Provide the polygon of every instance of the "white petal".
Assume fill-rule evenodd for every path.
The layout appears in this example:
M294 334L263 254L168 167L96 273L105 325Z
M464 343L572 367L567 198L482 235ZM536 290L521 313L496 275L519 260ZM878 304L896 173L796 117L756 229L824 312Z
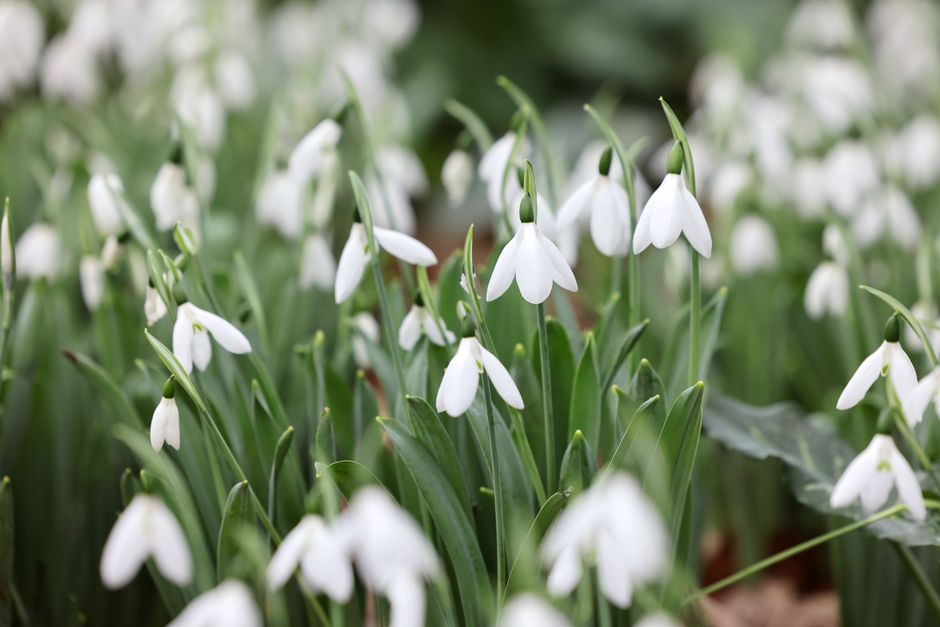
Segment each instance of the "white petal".
M142 536L142 531L147 503L137 496L118 518L105 543L100 566L100 572L103 584L110 589L120 588L131 581L147 557L149 547Z
M864 396L880 375L884 362L884 353L886 349L886 343L883 343L879 348L865 359L853 375L840 396L837 403L837 409L844 410L854 407Z
M940 371L934 370L918 383L912 391L908 394L906 398L902 398L903 409L908 424L912 426L918 424L922 421L924 413L931 399L935 397L937 392L938 375Z
M351 565L342 545L322 520L315 516L308 516L312 521L312 530L306 551L301 559L301 566L304 577L314 590L322 590L335 601L343 603L349 600L353 589L353 575Z
M180 447L180 436L179 411L175 399L165 399L164 402L166 405L165 417L166 421L165 426L165 442L178 451Z
M235 354L246 354L251 352L251 345L247 338L233 325L216 314L194 307L194 318L212 334L213 339L229 352Z
M649 232L653 245L661 249L669 246L677 240L681 232L686 213L685 201L682 194L683 183L679 174L667 174L660 186L652 195L644 208L644 212L650 212Z
M192 343L192 359L194 364L199 371L205 371L211 361L212 349L208 333L203 330L194 332Z
M390 618L389 627L423 627L425 616L425 596L424 585L422 581L413 577L399 577L392 581L385 591L390 603Z
M647 210L650 207L648 201L645 209L640 213L633 239L633 248L634 254L639 254L651 244L650 226L651 216L651 212Z
M192 355L192 343L194 331L191 318L183 311L185 304L179 307L177 313L177 318L174 324L173 333L173 354L187 373L191 373L193 364Z
M276 590L282 587L292 576L298 565L306 543L308 528L305 518L284 537L268 564L267 575L268 584L271 590Z
M558 212L557 221L556 225L558 229L566 229L572 227L579 219L588 205L595 187L596 180L589 180L578 188L567 201L563 203Z
M420 322L421 328L426 337L433 343L439 346L444 346L454 340L454 334L445 328L445 324L443 320L435 320L430 311L425 310L420 318Z
M152 417L150 428L150 440L153 449L158 452L162 449L166 436L167 413L165 404L161 401L154 410Z
M414 265L427 266L435 265L438 261L433 252L425 245L409 235L386 229L374 227L374 234L379 246L394 256Z
M515 278L521 294L525 300L533 304L538 304L543 302L549 297L553 283L553 271L551 265L551 260L541 242L537 227L533 224L523 224L517 235L519 239L515 265Z
M554 564L550 572L547 583L548 592L553 596L562 597L569 595L574 589L582 577L582 568L581 559L576 545L572 544L562 552Z
M890 463L900 500L906 505L914 518L918 520L924 520L926 516L926 511L920 485L911 467L901 453L895 449L892 453Z
M352 227L350 234L341 253L336 273L335 292L335 300L337 304L344 302L353 292L359 283L363 275L367 258L365 233L361 224L355 223Z
M847 506L858 498L862 491L871 480L876 471L878 462L874 449L870 446L861 452L848 466L834 486L830 499L830 507L835 508L841 508Z
M623 212L618 205L618 200L614 190L616 184L598 184L592 202L590 229L592 239L598 250L606 256L613 256L622 246L624 239L629 237L628 224L622 223Z
M414 348L421 335L421 312L417 306L413 306L406 315L403 320L399 329L398 342L402 349L409 351Z
M700 206L694 196L683 187L682 194L684 199L685 211L682 230L692 246L703 258L711 258L712 241L708 225Z
M630 606L632 595L632 582L628 571L620 556L623 552L623 548L607 533L601 532L598 537L597 552L596 558L598 583L604 595L611 603L620 608L626 608Z
M553 270L553 280L560 286L568 291L577 292L578 288L576 279L564 255L556 245L548 238L540 234L540 240L544 249L548 256Z
M891 343L890 350L888 355L889 361L889 370L888 377L897 394L897 397L902 400L908 396L917 384L917 376L913 365L909 357L899 343Z
M488 302L494 300L503 294L511 284L515 274L516 255L518 247L519 234L517 233L506 245L500 253L495 264L487 286L486 299Z
M171 512L160 501L156 501L156 505L151 512L152 550L155 562L160 572L170 581L180 586L188 584L192 577L193 566L190 551L181 527Z
M888 469L879 469L873 473L868 482L864 485L860 494L860 498L862 505L865 510L870 512L879 509L886 502L894 484L893 475Z
M497 357L481 346L480 351L481 361L487 375L495 387L498 394L511 406L520 410L524 409L524 404L520 393L510 374Z
M471 342L476 342L474 338L465 338L461 343L456 354L444 372L437 400L438 411L445 411L450 415L455 417L464 414L472 403L476 393L479 381L479 371Z

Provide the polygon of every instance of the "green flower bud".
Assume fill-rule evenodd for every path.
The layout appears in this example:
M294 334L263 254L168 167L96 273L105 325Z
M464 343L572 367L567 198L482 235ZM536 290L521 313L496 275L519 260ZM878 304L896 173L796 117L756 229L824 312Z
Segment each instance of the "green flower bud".
M461 320L461 337L464 338L475 337L475 328L472 319L472 317L468 315Z
M520 204L519 213L520 220L522 224L533 223L535 220L535 215L531 200L528 194L524 194Z
M162 394L163 398L171 399L175 397L175 380L173 376L168 378L163 387Z
M602 176L608 176L612 160L612 147L608 146L603 152L598 163L598 173Z
M684 159L682 145L676 142L671 150L667 159L667 172L671 174L679 174L682 170Z
M900 337L900 321L898 315L894 314L887 321L884 328L884 340L888 342L898 342Z

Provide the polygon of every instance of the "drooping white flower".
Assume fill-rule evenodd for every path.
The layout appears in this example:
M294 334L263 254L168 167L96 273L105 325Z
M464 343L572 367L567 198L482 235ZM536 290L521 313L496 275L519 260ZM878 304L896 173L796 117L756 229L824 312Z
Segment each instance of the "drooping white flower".
M336 275L336 263L330 245L321 233L312 233L304 239L301 255L300 268L298 280L299 286L303 289L314 287L324 290L328 290L334 286Z
M563 231L572 227L587 213L589 217L591 237L598 250L609 257L619 254L626 248L625 242L629 242L631 238L631 223L629 199L625 190L609 175L612 164L612 152L609 147L602 155L595 176L578 188L559 210L557 221L557 230Z
M497 627L571 627L571 623L561 612L545 601L532 593L523 593L512 598L504 607L497 622Z
M672 617L662 612L658 612L647 615L635 624L634 627L683 627L682 624Z
M304 136L294 149L289 159L288 170L291 176L301 185L305 185L331 168L336 157L336 149L342 133L342 127L330 117L322 121Z
M528 143L524 139L516 156L512 154L517 135L513 132L508 132L492 144L488 150L482 155L478 168L478 175L487 187L487 198L492 209L496 212L503 212L503 200L509 200L505 193L503 177L511 157L520 158L528 152ZM506 183L515 175L510 170Z
M940 320L935 306L928 302L920 301L911 306L911 312L915 319L919 321L923 327L929 341L935 352L940 348L940 328L936 325L940 324ZM908 324L904 329L904 336L906 345L913 350L924 351L925 347L916 333Z
M271 559L267 571L267 577L270 588L275 590L281 587L288 581L299 566L305 582L313 592L324 592L335 601L344 603L350 599L354 584L351 560L343 543L331 525L318 516L308 514L286 535Z
M99 307L104 295L105 283L105 270L103 265L99 258L93 255L87 255L82 257L79 264L79 275L81 291L86 307L91 311L95 311Z
M153 325L165 316L168 310L166 305L156 289L152 285L148 285L145 290L145 294L144 311L148 327Z
M52 279L58 275L62 264L62 243L57 231L50 225L43 223L33 223L21 236L15 247L16 268L18 276L31 280L43 278Z
M852 230L858 243L862 246L870 245L888 235L903 248L912 250L916 248L921 236L921 224L919 216L906 194L894 185L886 185L873 194L868 196L854 217L852 224Z
M399 329L399 334L398 338L399 344L404 350L409 351L414 348L421 336L425 335L431 342L439 346L453 343L456 339L454 333L447 329L445 322L439 318L435 319L431 313L424 305L423 300L419 294L411 308L404 318Z
M378 169L384 179L393 183L404 189L408 195L419 195L425 193L428 189L428 182L426 173L420 159L414 151L401 145L389 144L376 149L376 160Z
M933 400L936 413L940 417L940 368L936 368L917 383L907 396L901 398L903 408L906 419L911 426L915 425L921 422L929 402Z
M910 359L899 342L900 330L900 322L896 316L892 316L885 327L885 339L879 347L862 362L844 389L837 402L837 409L844 410L849 409L861 401L869 389L880 376L887 376L899 399L904 400L917 384L917 374Z
M174 107L182 123L192 130L194 136L199 145L206 150L213 153L218 150L224 140L226 129L226 110L221 98L210 83L202 68L184 67L178 71L171 90L171 96Z
M804 297L804 307L808 315L814 319L819 319L828 313L839 318L847 310L849 291L849 278L845 267L839 263L831 261L824 261L815 268L808 280Z
M87 189L87 195L92 217L97 230L102 236L115 235L119 234L124 228L124 219L117 204L119 200L117 195L123 192L123 185L119 177L112 173L95 173L90 178Z
M473 160L465 150L455 149L447 157L442 167L441 179L447 193L451 206L456 207L463 203L473 179Z
M22 0L5 0L0 3L0 101L9 100L17 89L27 85L33 80L43 47L45 34L42 17L34 3Z
M863 507L868 511L874 511L886 502L893 486L897 488L899 498L916 520L923 520L927 515L919 482L910 465L898 450L891 436L877 433L868 445L848 466L834 487L830 499L830 507L835 508L845 507L860 498Z
M786 28L786 38L792 44L817 48L825 50L849 47L855 38L854 19L845 3L839 0L804 0L797 5L790 18Z
M159 498L139 493L118 518L108 537L104 547L100 567L101 580L107 588L116 589L128 584L148 557L153 557L158 570L168 580L179 586L187 585L192 580L193 568L191 553L182 529L174 516Z
M748 275L761 271L775 269L779 261L777 241L772 226L764 219L755 215L747 215L738 220L732 231L730 245L732 266L739 274Z
M45 97L65 101L74 105L87 105L96 99L101 89L101 81L94 52L84 43L76 37L71 36L66 32L52 40L45 50L40 67L40 79L42 92Z
M547 584L549 593L555 596L567 596L575 589L583 574L583 559L592 558L596 561L598 584L605 597L617 607L625 608L630 605L634 586L658 579L663 574L669 563L668 536L664 525L654 505L646 498L637 482L625 473L604 475L564 510L547 533L541 547L542 561L550 570Z
M341 253L336 273L335 292L335 300L337 304L342 303L352 294L361 279L370 256L366 231L357 215L356 220L353 224L348 238ZM409 235L374 225L373 230L376 248L383 250L408 263L427 267L437 263L437 258L429 248Z
M830 223L824 228L823 233L822 244L824 252L841 264L846 265L849 263L849 255L848 246L843 232L837 225Z
M875 105L874 88L866 67L856 60L835 56L822 56L806 62L802 72L802 87L801 92L811 111L829 132L837 135L846 132L852 124L870 114Z
M836 144L827 154L823 162L825 177L825 193L830 205L842 216L850 216L859 208L863 199L877 188L880 180L877 162L871 148L861 141L847 140Z
M115 268L121 259L124 251L124 247L117 235L108 235L105 239L101 249L100 258L103 265L106 270L110 270Z
M935 26L938 16L936 4L928 0L878 0L872 3L868 15L868 25L871 35L871 45L876 69L880 80L895 98L927 97L940 76L940 60L937 53L940 44Z
M738 197L751 183L754 177L751 167L743 161L730 161L718 167L710 183L710 189L709 200L712 211L728 211L733 209Z
M274 170L267 176L259 191L255 211L259 223L273 226L285 239L295 240L301 235L303 228L302 202L303 196L303 186L285 170Z
M539 227L535 222L530 200L526 194L521 202L520 217L521 223L516 233L501 251L493 270L487 289L486 298L489 302L502 295L515 280L524 299L533 304L543 303L549 296L554 283L565 289L574 292L578 290L577 282L564 256L556 245L543 235Z
M899 137L900 141L901 159L903 169L901 173L910 187L916 190L926 189L936 184L940 178L940 121L931 114L921 114L909 122L902 130Z
M826 204L826 174L821 162L816 159L806 157L796 161L793 168L791 193L798 212L803 218L814 218L818 216L824 211Z
M264 623L250 588L239 580L227 579L214 588L196 597L167 627L262 627Z
M369 41L374 41L383 47L393 50L403 45L409 41L417 30L420 20L419 5L411 0L369 0L361 14L363 35Z
M149 196L151 207L155 217L157 228L161 231L171 230L178 222L192 230L198 241L199 237L199 202L196 194L187 181L187 174L182 165L174 162L167 162L162 165L151 187Z
M497 357L484 348L472 334L472 328L468 328L459 344L456 353L445 370L436 399L436 410L456 417L462 415L469 409L476 395L480 374L485 372L499 395L510 406L520 410L525 407L520 393L510 374Z
M177 309L177 317L173 330L173 353L188 374L194 365L201 371L205 370L211 359L212 352L209 334L227 351L234 354L246 354L252 351L247 338L233 325L219 316L187 302L180 305Z
M150 429L150 438L153 449L159 453L165 442L178 451L180 447L180 435L179 412L175 398L175 384L171 378L164 386L162 398L153 412Z
M221 100L229 110L241 110L246 109L254 103L257 95L257 90L252 68L244 54L234 49L228 49L219 53L215 63L214 72L214 78Z
M380 342L381 332L379 324L373 315L367 312L363 312L353 316L352 321L354 333L351 341L353 357L354 361L359 368L367 368L371 367L371 360L368 348L368 343L377 344Z
M380 178L369 172L364 181L367 193L372 201L372 207L375 226L394 230L409 234L414 233L416 228L416 221L415 212L408 189L404 184L388 177Z

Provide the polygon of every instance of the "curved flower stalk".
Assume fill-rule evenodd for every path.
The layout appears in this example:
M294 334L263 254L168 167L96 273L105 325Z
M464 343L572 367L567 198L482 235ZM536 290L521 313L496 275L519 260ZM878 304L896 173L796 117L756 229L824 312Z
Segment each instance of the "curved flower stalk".
M900 320L895 314L890 318L885 327L883 343L862 362L845 387L837 402L837 410L847 410L859 403L879 376L887 376L898 398L903 401L915 387L917 383L917 374L910 359L899 342L900 332Z
M487 289L486 298L489 302L502 295L515 280L524 299L533 304L542 303L550 296L553 283L575 293L578 289L577 282L564 256L555 244L541 233L539 227L535 222L535 212L528 194L524 194L519 211L521 224L515 235L502 250L495 265Z
M138 494L118 518L106 541L101 560L100 571L103 584L112 590L128 584L147 558L152 556L160 573L170 581L179 586L186 585L191 581L193 573L192 557L182 529L174 516L159 498L150 495Z
M916 520L926 519L926 510L920 485L910 465L897 448L892 438L888 435L876 434L868 445L848 466L834 487L830 499L830 506L834 508L843 508L860 498L864 510L874 511L881 507L887 500L892 488L896 486L899 498Z
M272 558L267 571L267 579L271 590L279 589L288 581L299 566L304 581L313 593L324 592L333 600L342 603L348 602L354 586L352 567L347 551L336 530L326 521L315 515L306 515L294 529L285 536Z
M90 177L87 189L87 197L91 215L97 231L103 237L118 235L125 229L124 219L118 206L118 195L123 193L123 185L120 177L113 173L95 173Z
M532 593L523 593L511 599L503 609L496 624L496 627L571 627L570 621L560 612L547 602Z
M342 303L352 294L362 278L366 264L370 257L367 234L357 211L348 239L342 251L336 273L335 292L335 300L337 304ZM394 256L408 263L427 267L437 263L437 258L427 246L410 236L399 232L374 226L373 231L377 248L385 250Z
M302 138L290 155L288 163L288 170L290 174L299 185L306 185L320 177L331 170L337 157L336 149L342 134L342 128L333 118L326 118L318 124Z
M159 453L165 442L178 451L180 447L180 435L179 412L175 398L175 384L172 377L164 384L161 400L153 412L150 429L150 439L153 449Z
M250 588L239 580L230 579L224 581L214 588L200 595L193 600L168 627L262 627L263 623L260 613Z
M219 316L187 302L177 307L177 318L173 330L173 352L187 373L191 372L194 364L200 371L204 371L211 360L212 352L209 334L227 351L234 354L248 354L252 349L248 339L233 325Z
M542 562L549 567L548 590L554 596L567 596L574 590L583 575L583 560L593 558L596 562L598 585L608 601L621 608L629 607L635 586L660 578L669 564L667 531L654 505L644 496L638 483L623 472L603 476L563 511L548 532L541 546Z
M455 334L446 328L446 323L440 318L435 318L432 314L424 305L423 297L418 291L413 305L404 318L399 329L398 341L401 348L407 351L412 350L422 335L426 336L431 342L439 346L451 345L456 339Z

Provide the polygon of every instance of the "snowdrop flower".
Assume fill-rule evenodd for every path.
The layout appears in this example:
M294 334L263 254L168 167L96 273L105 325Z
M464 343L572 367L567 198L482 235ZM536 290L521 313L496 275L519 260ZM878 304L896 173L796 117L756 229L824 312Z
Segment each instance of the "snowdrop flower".
M849 261L849 256L848 247L843 232L837 225L830 223L823 229L823 240L822 244L824 252L841 264L847 265Z
M634 586L660 578L669 563L667 531L655 507L643 494L637 482L626 474L616 473L603 476L563 511L548 532L541 546L542 561L551 568L547 584L549 593L555 596L567 596L575 589L583 574L582 560L592 556L596 560L598 584L605 597L617 607L625 608L630 605Z
M702 256L708 259L711 255L712 241L708 225L697 200L688 190L681 174L683 156L681 148L676 144L669 156L666 174L660 186L650 197L640 215L633 240L633 249L635 254L639 254L651 244L660 249L669 247L684 233L691 246Z
M571 627L571 624L565 616L551 605L532 593L524 593L514 597L505 605L497 622L497 627Z
M201 70L185 68L178 72L171 91L172 100L176 111L182 123L192 130L199 145L210 152L215 152L221 145L224 139L226 127L226 110L220 97L208 82L207 78Z
M302 248L299 277L298 276L299 286L303 289L314 287L324 290L328 290L334 286L336 271L336 262L329 244L322 234L312 233L305 238Z
M931 400L935 401L934 406L938 416L940 416L940 368L937 368L921 379L907 397L901 399L905 416L909 425L913 426L921 422L923 418L923 414Z
M187 585L192 580L193 568L191 553L181 527L174 516L159 498L139 493L118 518L105 543L100 566L101 580L108 589L117 589L129 583L147 558L152 556L160 573L170 581L179 586Z
M502 212L505 193L503 185L503 177L510 160L516 140L516 132L508 132L490 146L482 156L478 168L478 175L487 187L487 198L492 209L496 212ZM515 158L521 158L528 150L528 142L524 139ZM512 172L507 179L512 179Z
M8 100L13 94L15 90L30 83L35 73L43 47L45 35L42 17L33 3L22 0L0 0L0 101Z
M846 132L855 121L870 113L874 106L874 89L867 71L861 63L852 59L829 56L823 56L809 62L803 70L803 87L801 91L810 109L831 134L841 134Z
M446 328L446 323L440 318L435 319L425 306L422 296L418 293L411 308L404 318L399 329L398 341L402 349L409 351L416 345L422 334L428 337L431 342L439 346L443 346L453 343L456 339L455 334Z
M842 216L850 216L857 210L865 196L876 189L880 180L876 159L870 148L864 142L852 140L839 143L828 152L823 163L825 175L825 195L832 207Z
M427 177L420 159L412 150L399 145L387 145L379 148L376 152L376 158L378 169L384 179L399 185L410 195L419 195L427 192L428 188Z
M662 612L657 612L646 616L636 623L635 623L634 627L682 627L682 624L669 615Z
M454 207L461 205L465 199L473 178L473 160L465 150L455 149L449 154L444 163L441 172L441 179L447 193L450 204Z
M844 410L850 409L860 402L879 376L887 376L899 399L904 400L917 384L916 372L909 357L899 343L900 331L900 322L897 315L893 315L885 325L884 341L874 352L865 359L853 375L837 401L837 409Z
M769 223L764 219L755 215L747 215L738 220L733 229L730 242L731 254L731 264L739 274L748 275L765 270L771 270L777 267L779 259L777 243L773 229Z
M276 590L283 586L291 577L299 565L304 581L314 593L324 592L333 600L342 603L347 602L352 594L354 582L351 561L338 535L330 525L319 516L308 514L301 519L297 526L286 535L274 554L267 570L267 577L270 588Z
M929 341L935 352L940 348L940 331L937 327L939 321L936 308L932 304L921 301L914 304L911 308L911 312L915 319L919 321L923 327ZM920 339L912 328L907 324L904 329L905 344L917 351L924 351L924 347Z
M595 177L582 185L560 208L557 220L557 230L562 231L570 228L587 212L590 216L590 232L594 243L598 250L607 256L614 256L625 249L625 243L631 239L631 223L629 199L623 187L609 176L612 160L612 149L608 147L601 155Z
M105 283L105 269L100 259L93 255L87 255L82 257L79 264L79 274L81 291L86 307L91 311L95 311L99 307L104 295Z
M845 48L851 45L854 39L853 18L845 3L840 0L803 0L795 9L787 24L786 39L793 44L816 47L823 49Z
M844 508L860 497L863 508L868 511L874 511L886 502L893 486L897 488L899 498L916 520L925 520L926 511L920 485L910 465L898 450L891 436L877 433L868 445L848 466L834 487L830 499L830 507L835 508Z
M214 588L196 597L167 627L263 627L263 621L251 591L247 585L238 580L230 579L224 581Z
M887 234L904 249L911 250L916 248L921 236L921 222L917 212L906 195L894 185L887 185L868 197L853 219L852 231L861 246L867 246L877 241Z
M196 194L188 183L186 172L180 162L170 161L162 165L151 187L149 196L151 207L155 217L157 228L161 231L171 230L177 223L181 223L192 231L198 240L199 236L199 202Z
M804 307L810 318L819 319L827 313L840 318L845 312L848 304L849 278L845 267L839 263L831 261L824 261L815 268L808 280L804 297Z
M752 183L753 175L750 167L744 161L730 161L720 166L714 174L710 187L709 200L713 211L722 211L732 209L741 193Z
M153 449L159 453L165 442L178 451L180 447L179 411L175 399L175 384L172 377L164 384L161 400L153 412L150 429L150 438Z
M215 81L221 100L229 110L245 110L254 103L257 93L253 71L248 61L241 52L230 49L219 53L214 69Z
M112 235L106 236L100 255L101 261L106 270L110 270L115 268L121 259L124 250L123 243L130 235L129 231L124 231L120 236Z
M246 354L252 351L247 338L234 326L219 316L204 310L186 301L177 308L177 318L173 330L173 353L187 373L191 373L194 363L201 372L205 370L211 359L212 352L209 334L227 351L234 354Z
M473 328L469 320L463 319L463 335L455 354L446 368L436 398L436 408L438 412L445 412L454 417L464 414L470 407L476 395L480 374L485 372L499 395L510 406L520 410L525 407L520 393L510 374L497 357L484 348L473 334Z
M926 189L936 184L940 178L940 122L933 115L921 114L909 122L900 133L900 147L902 167L902 175L913 189L918 190Z
M97 230L102 236L117 235L124 229L124 220L117 203L119 202L117 195L123 192L123 185L119 177L112 173L95 173L90 178L87 189L87 196L91 214Z
M167 306L153 285L148 283L145 292L145 296L144 311L148 327L152 326L166 315L167 311Z
M366 175L364 182L367 192L371 200L375 226L392 229L409 234L414 233L416 226L415 211L407 187L397 180L386 177L380 178L370 173Z
M805 218L815 218L823 213L826 203L826 175L821 162L813 158L803 158L796 161L793 168L791 193L799 215Z
M60 238L57 231L50 225L42 223L33 223L22 235L16 245L15 250L16 267L18 275L30 280L43 278L52 279L59 273L62 263L62 247Z
M44 52L40 68L40 81L43 95L50 98L63 100L74 105L87 105L97 98L101 88L101 82L94 54L81 40L66 33L53 39Z
M923 0L880 0L871 4L868 16L868 25L871 32L873 57L879 77L888 89L895 91L898 97L923 97L929 95L940 74L940 60L937 55L938 41L935 25L938 15L935 3Z
M371 367L371 361L368 349L368 343L378 344L380 340L380 326L373 315L367 312L363 312L353 316L352 321L354 332L351 343L353 356L354 361L358 367L363 369Z
M342 303L352 294L361 279L370 256L366 231L357 212L347 240L341 253L336 273L335 292L335 300L337 304ZM385 250L394 256L408 263L427 267L437 263L437 258L429 248L409 235L374 225L373 230L376 249Z
M519 213L521 224L513 237L502 250L495 265L487 288L486 299L491 302L507 291L514 278L524 299L533 304L543 303L551 293L552 285L556 283L563 288L574 292L578 290L577 282L571 269L562 253L553 242L543 235L535 221L534 210L529 197L526 193L522 200Z
M305 185L331 168L336 158L336 149L342 133L342 128L333 118L327 118L319 123L301 139L290 156L288 164L288 170L291 176L301 185Z
M303 198L303 186L285 170L275 170L267 176L259 191L255 211L259 223L273 226L285 239L295 240L301 235L303 228L302 202Z

